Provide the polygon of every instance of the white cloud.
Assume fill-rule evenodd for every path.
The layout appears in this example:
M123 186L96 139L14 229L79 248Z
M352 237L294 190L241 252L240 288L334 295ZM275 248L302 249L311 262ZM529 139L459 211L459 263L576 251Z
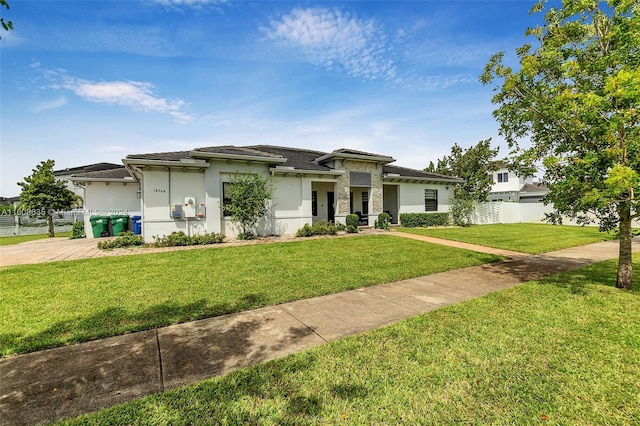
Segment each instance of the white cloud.
M153 91L154 87L151 83L146 82L126 81L98 82L93 82L76 78L66 77L63 87L73 92L80 97L93 102L120 105L128 107L136 110L162 113L172 115L178 122L189 122L194 120L194 117L182 111L185 104L182 100L171 100L157 96Z
M67 101L66 97L62 96L56 99L47 101L43 101L35 105L32 109L33 112L41 112L47 110L54 109L66 105Z
M386 37L379 24L373 20L362 20L336 9L318 8L303 9L297 8L277 20L271 20L268 26L261 28L267 39L280 44L284 47L300 53L310 62L330 70L342 70L353 77L369 80L394 78L397 69L389 55Z

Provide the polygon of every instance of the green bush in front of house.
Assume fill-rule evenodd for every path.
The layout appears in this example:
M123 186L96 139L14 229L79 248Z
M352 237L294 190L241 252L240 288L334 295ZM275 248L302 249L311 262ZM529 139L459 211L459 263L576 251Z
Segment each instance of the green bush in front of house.
M296 232L296 237L308 237L316 235L335 235L337 232L337 228L334 224L329 222L325 220L320 220L312 225L306 224Z
M154 240L153 247L169 247L180 246L201 245L216 244L224 242L225 236L224 234L219 234L213 233L188 236L182 231L177 231L165 236L160 237L158 236L153 236Z
M347 232L352 233L356 233L358 232L358 228L359 222L360 220L358 215L354 214L350 214L346 216L346 221L345 219L346 224Z
M72 234L71 239L76 239L85 238L85 233L84 222L82 221L77 221L73 223L72 228Z
M402 213L399 217L401 226L409 228L416 227L447 226L450 222L450 217L449 213Z
M130 231L124 231L119 234L119 236L114 239L102 241L98 243L97 248L104 250L110 250L110 249L144 245L144 239L139 235L135 235Z
M388 213L384 212L379 214L377 219L374 223L375 230L376 229L380 229L389 230L390 228L391 221L391 217Z

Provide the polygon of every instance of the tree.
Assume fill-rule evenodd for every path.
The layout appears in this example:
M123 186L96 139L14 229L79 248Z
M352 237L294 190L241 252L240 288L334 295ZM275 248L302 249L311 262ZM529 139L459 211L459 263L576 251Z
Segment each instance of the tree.
M500 133L508 142L520 170L531 171L536 163L545 165L543 181L551 189L546 200L553 203L555 213L548 218L555 223L561 223L562 215L576 219L582 224L597 223L602 231L619 228L620 241L617 288L632 289L631 223L638 215L639 202L635 195L640 187L640 20L638 16L640 4L637 0L565 0L561 8L548 7L542 2L533 7L532 13L544 12L544 24L527 30L526 35L535 38L536 47L526 44L516 50L520 66L517 71L504 64L503 52L496 54L489 61L480 79L484 84L495 83L493 101L498 107L493 114L500 125ZM527 135L532 145L526 149L521 142Z
M47 218L49 237L54 237L53 214L55 210L63 210L71 208L77 199L76 195L71 191L66 188L66 181L62 180L56 180L53 170L55 163L52 159L41 162L36 168L32 170L32 175L24 178L24 182L17 182L22 189L20 196L21 209L27 211L31 217Z
M241 232L237 237L241 239L250 239L256 235L252 230L259 220L267 214L269 207L269 201L272 195L271 179L263 177L257 174L247 174L237 173L232 177L231 182L225 194L225 196L228 200L224 207L227 215L231 216L231 221L237 225Z
M492 139L487 139L465 150L455 143L452 147L450 155L439 160L436 167L432 161L425 171L455 176L464 179L464 183L457 183L453 185L453 197L451 201L451 211L455 224L465 226L470 224L470 218L476 203L487 200L492 184L490 173L494 168L496 163L494 159L500 148L492 149L490 143Z
M12 21L9 20L5 21L4 18L0 18L0 24L5 31L13 30L13 25ZM0 7L4 7L8 10L11 8L6 0L0 0Z

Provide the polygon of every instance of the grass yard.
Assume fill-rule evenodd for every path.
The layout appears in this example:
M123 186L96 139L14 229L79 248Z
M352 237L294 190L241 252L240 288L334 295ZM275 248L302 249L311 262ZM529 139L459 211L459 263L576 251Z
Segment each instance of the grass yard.
M475 225L469 227L461 228L397 228L398 231L476 244L503 249L532 254L538 254L612 239L611 234L599 232L597 227L566 226L542 224L517 223L517 224Z
M350 238L332 238L237 247L228 247L17 266L0 268L0 355L5 356L115 335L202 318L209 317L387 282L399 280L499 260L498 257L389 236L382 235Z
M398 323L277 360L258 365L181 389L151 396L68 421L63 424L126 424L149 425L191 424L436 424L440 425L477 424L600 424L631 425L640 423L640 293L615 290L616 260L559 275L418 316ZM640 268L640 255L634 255L634 268Z
M9 236L0 237L0 246L17 244L25 242L48 238L48 234L37 234L33 235ZM56 233L55 237L71 237L72 233L70 232L62 232Z

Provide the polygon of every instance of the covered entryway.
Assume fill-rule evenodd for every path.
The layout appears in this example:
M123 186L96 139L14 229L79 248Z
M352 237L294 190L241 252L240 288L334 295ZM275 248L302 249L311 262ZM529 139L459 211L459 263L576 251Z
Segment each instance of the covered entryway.
M391 224L399 224L399 185L387 184L383 184L383 211L387 213L391 216Z

